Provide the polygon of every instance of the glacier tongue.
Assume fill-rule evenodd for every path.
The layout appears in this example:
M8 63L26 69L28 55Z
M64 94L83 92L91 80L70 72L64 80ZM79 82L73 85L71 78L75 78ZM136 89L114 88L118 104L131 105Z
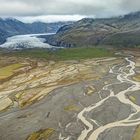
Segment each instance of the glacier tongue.
M28 34L26 35L18 35L7 38L7 40L4 44L0 45L1 48L5 48L16 49L31 48L52 48L55 46L52 46L46 43L43 42L46 41L42 38L39 38L36 36L43 35L45 34ZM49 35L49 33L48 33L44 35Z

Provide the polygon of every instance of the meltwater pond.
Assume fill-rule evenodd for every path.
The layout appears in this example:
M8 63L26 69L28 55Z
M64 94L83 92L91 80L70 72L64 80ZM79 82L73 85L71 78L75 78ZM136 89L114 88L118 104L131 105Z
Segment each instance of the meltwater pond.
M52 46L46 43L44 43L45 41L46 40L42 38L38 38L38 36L43 35L50 35L50 33L45 33L47 34L34 34L18 35L7 38L7 40L4 44L0 45L1 48L17 49L30 48L52 48L56 46Z

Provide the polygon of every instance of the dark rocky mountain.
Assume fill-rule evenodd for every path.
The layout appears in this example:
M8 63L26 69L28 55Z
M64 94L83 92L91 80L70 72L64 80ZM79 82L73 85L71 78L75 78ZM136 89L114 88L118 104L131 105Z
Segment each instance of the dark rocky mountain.
M58 29L63 26L67 24L70 24L72 22L63 22L49 23L37 22L33 22L35 23L27 24L27 25L30 29L32 33L52 33L57 32Z
M0 29L0 44L4 43L5 42L7 37L9 36L8 32L7 32L2 29Z
M132 47L139 46L140 44L140 12L134 12L136 13L131 13L127 15L111 18L94 19L90 18L86 18L72 24L61 27L58 31L56 35L46 36L42 36L45 38L47 43L57 46L70 47L80 46L99 45L107 45L123 47Z
M4 19L0 18L0 44L4 42L5 42L6 38L10 36L24 34L29 34L46 33L53 33L57 31L58 29L66 24L69 24L69 22L65 22L51 23L36 22L32 23L28 24L30 23L24 23L18 20L11 18Z

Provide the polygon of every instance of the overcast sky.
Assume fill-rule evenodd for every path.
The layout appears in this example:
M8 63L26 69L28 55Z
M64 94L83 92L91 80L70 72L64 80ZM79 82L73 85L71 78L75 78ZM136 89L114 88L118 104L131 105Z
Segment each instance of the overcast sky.
M48 22L61 21L74 20L78 20L84 17L98 17L96 18L115 16L128 13L130 12L139 11L140 9L140 0L0 0L0 16L3 17L16 17L26 22L31 22L37 20L45 21Z

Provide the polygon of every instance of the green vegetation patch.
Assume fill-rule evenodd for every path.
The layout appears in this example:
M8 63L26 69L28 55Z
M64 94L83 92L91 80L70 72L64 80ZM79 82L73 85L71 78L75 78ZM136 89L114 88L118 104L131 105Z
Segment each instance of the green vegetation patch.
M1 78L5 77L8 77L12 75L14 71L15 70L23 66L23 64L18 63L16 64L11 64L11 65L0 68L0 78L3 77Z
M111 56L112 54L109 50L101 48L85 48L81 47L83 48L76 48L62 49L57 51L56 54L57 55L59 59L85 59L99 57L104 57Z
M95 94L96 89L92 86L88 86L86 89L85 94L89 96L93 94L94 92Z
M17 51L12 53L15 56L30 57L39 58L43 58L51 60L65 60L86 59L100 57L108 57L113 56L113 52L110 50L103 48L87 47L79 47L77 48L67 48L54 50L52 51L53 50L41 49L33 49Z
M26 139L29 140L48 140L48 138L54 131L54 129L50 128L46 128L48 129L42 129L36 132L34 132Z
M128 97L130 101L132 101L134 104L136 102L136 98L135 97L131 95L131 96Z
M131 78L134 80L140 82L140 74L136 74L136 75Z
M71 104L66 106L65 105L64 110L69 111L75 111L79 109L78 106L74 105L75 104Z
M138 125L133 135L132 140L140 140L140 125Z

